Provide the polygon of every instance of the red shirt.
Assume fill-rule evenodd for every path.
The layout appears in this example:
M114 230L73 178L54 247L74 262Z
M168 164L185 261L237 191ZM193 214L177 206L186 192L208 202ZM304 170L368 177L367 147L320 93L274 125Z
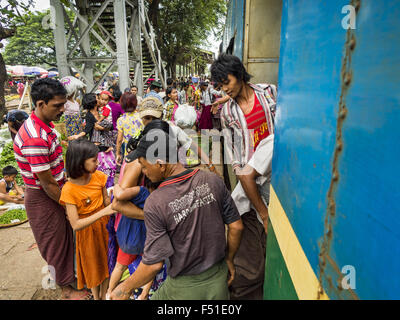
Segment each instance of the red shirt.
M249 130L254 130L252 135L254 144L254 150L256 149L260 141L269 136L268 126L264 110L257 97L255 93L254 94L255 99L253 109L249 113L245 115L247 126Z
M62 148L58 141L57 134L53 131L54 126L52 123L48 126L33 113L24 123L19 130L15 138L13 147L16 160L21 171L21 174L27 187L35 189L42 189L40 182L35 173L45 171L50 169L53 176L61 188L65 182Z
M105 105L107 106L104 106L102 111L102 115L107 118L110 115L111 111L111 107L109 105Z

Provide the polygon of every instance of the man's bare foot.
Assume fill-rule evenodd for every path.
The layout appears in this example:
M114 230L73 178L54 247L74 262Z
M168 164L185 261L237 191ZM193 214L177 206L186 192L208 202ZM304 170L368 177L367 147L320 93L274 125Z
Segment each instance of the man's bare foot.
M61 300L89 300L91 299L91 295L88 291L84 290L78 290L74 289L70 286L65 286L67 287L62 287L62 291Z

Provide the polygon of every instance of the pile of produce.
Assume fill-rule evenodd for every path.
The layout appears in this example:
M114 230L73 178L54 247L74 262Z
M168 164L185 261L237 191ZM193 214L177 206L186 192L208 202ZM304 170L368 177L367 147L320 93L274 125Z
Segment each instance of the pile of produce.
M26 210L24 209L13 209L6 211L4 214L0 215L0 225L5 225L20 222L24 221L27 219Z
M9 95L5 96L5 98L6 102L18 99L20 99L20 97L17 93L17 95Z

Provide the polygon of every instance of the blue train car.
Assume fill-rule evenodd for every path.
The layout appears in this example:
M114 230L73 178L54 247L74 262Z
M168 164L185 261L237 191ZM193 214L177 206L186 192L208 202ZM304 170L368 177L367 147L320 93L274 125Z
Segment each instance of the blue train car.
M278 61L279 71L277 79L278 95L270 206L270 228L268 232L264 299L400 299L400 218L400 147L400 1L355 0L351 1L285 0L281 1ZM251 21L250 11L260 11L256 1L242 1L245 14L237 26L243 29L243 48L256 46L258 51L269 50L264 43L252 42L246 34L246 20ZM231 35L232 25L227 26L222 51L228 48L226 39ZM233 53L244 59L244 53L237 48ZM240 43L239 32L235 32L235 43ZM275 78L270 74L265 74L266 80ZM262 8L267 13L269 7L263 4ZM257 82L266 82L258 76Z

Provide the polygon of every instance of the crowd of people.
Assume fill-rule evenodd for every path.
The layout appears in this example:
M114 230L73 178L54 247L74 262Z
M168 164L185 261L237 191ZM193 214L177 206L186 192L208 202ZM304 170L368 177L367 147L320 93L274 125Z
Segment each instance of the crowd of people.
M54 270L53 279L62 289L64 299L229 299L262 299L268 214L269 186L273 146L276 88L272 85L253 85L242 63L237 57L223 54L211 65L211 81L175 81L169 78L164 92L160 81L153 81L144 95L140 97L136 86L123 91L115 84L106 90L83 94L81 101L77 99L78 89L66 80L40 79L34 82L31 89L31 96L35 109L19 126L14 137L14 153L25 184L24 202L31 227L41 255ZM179 120L181 106L194 109L194 121L188 127L199 134L204 130L214 129L222 132L225 150L239 183L232 192L217 173L208 154L202 148L195 137L187 133ZM66 127L68 146L64 159L59 137L52 122L60 119L63 114ZM193 154L204 163L203 167L194 167L186 160ZM17 173L9 171L4 179L6 189ZM233 135L239 136L241 144L234 143Z

